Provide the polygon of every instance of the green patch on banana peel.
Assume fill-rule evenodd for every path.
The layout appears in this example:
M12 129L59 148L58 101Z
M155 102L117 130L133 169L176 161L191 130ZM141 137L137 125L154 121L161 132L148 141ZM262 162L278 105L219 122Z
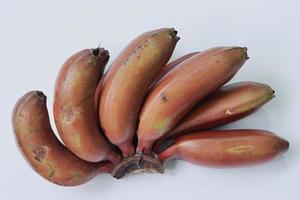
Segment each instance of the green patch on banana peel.
M238 145L240 146L231 147L226 150L228 153L237 154L241 154L247 152L252 152L254 151L254 147L251 145Z
M48 170L48 172L47 179L51 181L52 180L54 175L55 175L55 167L52 161L51 161L47 159L43 159L42 162L42 164L44 164Z
M261 96L258 98L244 104L239 106L236 108L226 110L225 113L229 115L243 113L250 111L251 111L262 105L271 99L274 98L274 91L272 90L270 90L271 92L264 94L266 95ZM239 97L242 98L244 97Z
M70 173L70 174L73 179L74 183L80 183L82 178L83 178L83 174L81 172L77 171L73 171L71 172Z
M80 135L79 134L75 134L74 137L74 142L77 147L80 147L81 146L81 142Z
M154 122L153 128L154 126L154 129L161 131L159 132L164 132L167 127L168 127L171 122L171 119L167 118L160 120L155 123Z

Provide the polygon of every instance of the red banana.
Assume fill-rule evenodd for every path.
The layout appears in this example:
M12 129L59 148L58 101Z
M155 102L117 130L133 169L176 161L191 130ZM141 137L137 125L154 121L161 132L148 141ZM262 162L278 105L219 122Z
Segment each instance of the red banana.
M140 115L140 121L137 132L138 140L137 153L145 152L147 154L150 154L154 142L175 127L180 120L202 99L220 87L232 78L242 65L248 58L246 48L236 47L222 47L212 49L196 54L178 65L165 76L159 82L152 90L147 98Z
M110 141L121 149L124 157L134 154L133 142L133 138L136 131L137 119L140 108L148 88L153 81L160 68L167 63L172 53L179 38L176 35L177 32L173 29L165 29L160 29L153 32L146 34L147 36L133 51L132 49L132 45L129 45L129 49L126 48L116 60L105 78L100 99L99 112L100 121L106 135ZM133 43L136 43L134 39Z
M56 125L60 136L67 147L79 157L87 161L94 162L105 160L109 160L115 163L119 161L120 157L111 147L102 135L99 129L97 114L95 110L95 96L97 85L101 78L105 66L108 61L109 57L108 51L102 48L98 48L96 49L86 49L76 54L67 60L63 66L58 76L55 87L54 108L54 116Z
M174 144L159 154L158 157L161 162L165 162L167 159L176 158L184 160L198 165L202 165L212 167L224 167L237 166L249 164L254 164L270 160L280 153L287 151L289 144L286 140L269 131L259 130L248 130L243 130L208 131L197 132L179 137L175 140Z
M61 144L54 134L50 124L47 107L46 106L46 97L41 91L31 91L21 97L15 106L12 116L12 122L17 144L24 157L30 166L39 174L46 179L56 184L68 186L80 185L88 181L99 173L106 173L111 171L113 167L111 162L92 163L82 160L76 156Z

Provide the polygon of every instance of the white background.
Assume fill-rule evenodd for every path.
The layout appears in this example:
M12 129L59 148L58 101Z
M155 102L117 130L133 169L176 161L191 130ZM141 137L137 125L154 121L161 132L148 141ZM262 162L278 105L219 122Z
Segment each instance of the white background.
M59 0L39 1L6 1L0 0L0 67L1 71L0 86L0 199L73 199L131 199L206 199L233 199L254 200L266 199L279 200L286 199L291 200L300 199L300 157L299 105L300 101L298 81L300 73L299 67L300 25L300 1L262 0L243 1L239 0L174 1L109 0L103 1L63 1ZM214 46L229 45L248 46L250 58L238 74L232 81L250 80L263 82L271 85L276 91L276 98L253 115L223 128L258 128L272 130L290 141L290 151L269 163L252 167L228 169L214 169L195 166L181 161L170 161L166 166L165 174L137 175L118 180L113 179L108 175L99 175L87 184L77 187L66 187L58 186L46 181L29 168L20 154L13 139L10 116L15 102L26 91L40 89L48 95L48 104L53 125L52 110L54 82L61 65L70 55L84 48L96 47L99 43L110 51L111 57L110 63L128 42L141 33L160 27L175 27L181 39L176 48L173 59L191 51L203 50Z

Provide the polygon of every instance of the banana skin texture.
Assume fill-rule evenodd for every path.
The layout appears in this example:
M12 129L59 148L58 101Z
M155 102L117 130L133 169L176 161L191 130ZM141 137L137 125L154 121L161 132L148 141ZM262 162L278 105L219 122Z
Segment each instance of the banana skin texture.
M85 161L79 158L62 145L53 132L49 120L48 111L46 105L46 97L41 91L31 91L22 96L16 104L12 116L12 123L16 142L26 161L37 173L46 179L56 184L67 186L73 186L82 184L88 181L98 174L101 173L109 173L113 166L111 162L107 162L93 163Z
M176 138L174 144L159 154L158 157L161 162L164 162L169 159L176 158L198 165L201 165L211 167L230 167L254 164L264 162L272 159L281 153L285 152L289 147L288 141L269 131L250 129L243 129L239 130L208 131L206 131L193 133Z
M162 68L149 88L151 90L152 87L156 87L155 86L157 83L158 82L170 71L180 63L193 56L194 55L195 55L200 52L193 52L189 53L167 64L167 65Z

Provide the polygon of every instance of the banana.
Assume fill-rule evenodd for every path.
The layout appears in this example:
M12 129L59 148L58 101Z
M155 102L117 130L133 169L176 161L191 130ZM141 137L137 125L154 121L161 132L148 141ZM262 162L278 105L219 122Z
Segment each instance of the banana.
M96 87L103 73L103 69L108 61L109 57L108 51L102 48L95 49L84 49L67 60L63 66L58 76L55 87L54 108L54 116L56 125L60 136L67 147L75 154L79 157L87 161L94 162L105 160L109 160L115 163L120 160L120 155L117 154L101 134L99 130L98 118L95 108L95 94Z
M274 90L269 86L265 84L254 82L247 81L245 82L240 82L228 85L221 88L203 101L199 102L197 106L181 121L177 127L170 132L163 136L155 145L156 152L157 151L161 143L166 140L170 139L189 132L198 131L206 129L214 128L221 125L235 121L247 116L255 111L264 104L270 100L274 97Z
M197 54L182 62L161 79L157 85L152 89L143 106L140 116L140 121L137 132L138 140L137 152L142 153L143 152L147 154L151 153L153 143L168 132L177 125L178 122L202 99L220 87L232 78L242 65L248 58L246 48L236 47L221 47L208 50Z
M136 130L138 113L139 113L141 105L149 87L162 66L164 66L168 61L172 53L179 38L176 36L177 32L173 29L164 28L157 31L151 32L151 34L147 33L145 38L133 51L132 46L136 45L129 44L129 49L126 48L116 60L104 80L100 101L99 110L99 116L102 127L108 139L114 144L119 147L125 157L134 154L134 149L132 143ZM132 43L136 43L135 39Z
M190 162L197 165L202 165L212 167L227 167L254 164L270 160L281 153L285 152L289 147L289 142L286 140L269 131L245 129L243 130L210 131L197 132L179 137L175 140L174 144L158 155L159 161L164 162L169 159L176 158Z
M113 166L111 162L92 163L82 160L76 156L61 144L54 134L50 124L47 107L46 106L46 97L41 91L31 91L21 97L15 106L12 116L13 129L15 134L16 142L25 159L28 163L39 175L52 182L60 185L69 186L73 186L82 184L88 181L99 173L108 173L112 170Z

